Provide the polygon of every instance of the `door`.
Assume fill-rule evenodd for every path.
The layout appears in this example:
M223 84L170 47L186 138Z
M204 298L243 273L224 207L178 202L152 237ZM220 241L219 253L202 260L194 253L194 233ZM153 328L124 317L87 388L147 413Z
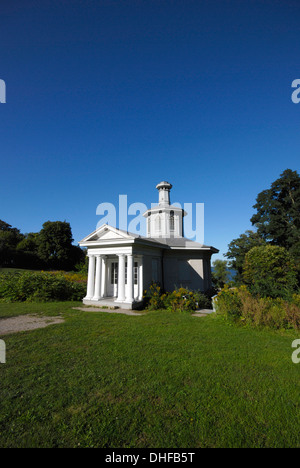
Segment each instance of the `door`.
M117 261L109 260L108 263L108 274L107 291L107 295L111 297L117 297L118 291L118 263Z

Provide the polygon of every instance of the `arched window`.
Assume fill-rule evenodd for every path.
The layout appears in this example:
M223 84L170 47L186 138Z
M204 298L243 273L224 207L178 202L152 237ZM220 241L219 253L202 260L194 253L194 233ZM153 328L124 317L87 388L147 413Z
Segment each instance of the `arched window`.
M174 211L171 211L170 214L170 232L174 232L175 228L175 224Z
M151 213L148 213L147 226L147 228L148 236L152 235L151 234Z
M161 210L157 216L156 215L155 224L155 230L158 232L162 231L161 230L161 214L160 216Z

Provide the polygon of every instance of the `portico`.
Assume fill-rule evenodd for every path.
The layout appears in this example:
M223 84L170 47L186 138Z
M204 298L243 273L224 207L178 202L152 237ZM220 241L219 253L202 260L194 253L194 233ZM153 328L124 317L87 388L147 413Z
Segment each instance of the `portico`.
M135 303L136 307L143 299L143 255L135 255L131 252L124 251L114 255L107 252L107 254L94 252L88 254L89 261L87 290L87 294L84 300L85 304L105 303L105 299L109 300L109 304L112 304L112 299L115 304L124 308L131 308Z

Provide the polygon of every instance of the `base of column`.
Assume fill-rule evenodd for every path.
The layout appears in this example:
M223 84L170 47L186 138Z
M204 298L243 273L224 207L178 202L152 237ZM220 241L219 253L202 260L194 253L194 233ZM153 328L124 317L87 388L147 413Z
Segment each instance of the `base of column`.
M113 300L109 298L101 298L100 300L88 299L84 298L86 299L83 299L83 304L90 306L100 307L104 307L102 306L114 309L120 308L119 309L133 310L139 308L141 308L143 304L143 301L139 301L127 302L123 301L121 302L117 300L118 299Z

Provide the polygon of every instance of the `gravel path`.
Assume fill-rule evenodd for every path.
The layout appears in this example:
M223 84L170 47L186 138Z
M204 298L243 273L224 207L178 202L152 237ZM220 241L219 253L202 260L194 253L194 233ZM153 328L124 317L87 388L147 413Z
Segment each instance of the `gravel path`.
M142 315L142 314L135 312L129 309L103 309L95 307L73 307L74 310L78 310L86 312L99 312L114 313L127 315L134 316Z
M0 336L11 334L24 331L32 330L46 327L50 325L63 323L64 319L57 317L43 317L35 315L25 315L9 318L0 319Z

